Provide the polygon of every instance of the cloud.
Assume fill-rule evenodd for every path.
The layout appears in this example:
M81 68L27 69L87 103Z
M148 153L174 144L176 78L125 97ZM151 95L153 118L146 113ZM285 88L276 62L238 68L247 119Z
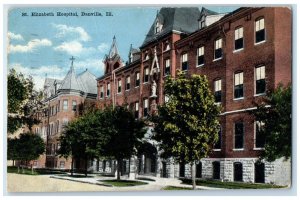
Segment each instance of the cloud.
M55 47L54 48L55 51L59 51L66 52L71 55L77 55L82 52L83 48L82 44L80 42L76 41L72 41L70 42L64 42L60 45Z
M18 53L16 52L24 53L31 52L40 47L45 46L52 46L52 42L50 40L46 39L32 39L34 40L30 40L26 45L9 45L8 52L11 53Z
M75 27L69 26L62 24L54 24L53 22L52 26L58 30L58 34L57 32L56 37L60 38L65 37L73 37L70 39L76 39L80 41L89 41L91 39L88 33L81 27Z
M12 40L24 40L23 36L21 34L17 34L10 32L8 32L8 38Z
M102 43L96 48L102 53L103 53L107 51L108 51L109 47L110 46L106 43Z
M37 89L42 89L44 84L46 73L49 78L62 79L63 79L67 72L67 69L61 68L59 66L55 65L43 66L33 68L31 67L21 65L23 64L17 63L13 63L9 65L10 70L11 69L13 68L18 72L20 72L26 76L32 76L35 86L33 86Z

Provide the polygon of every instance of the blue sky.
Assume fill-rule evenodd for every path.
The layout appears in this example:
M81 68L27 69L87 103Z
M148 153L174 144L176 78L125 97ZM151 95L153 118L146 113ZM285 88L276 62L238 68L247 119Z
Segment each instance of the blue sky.
M74 7L66 8L61 7L43 8L42 7L36 8L33 7L29 8L22 8L10 9L8 20L8 36L9 40L8 55L8 67L13 68L26 75L32 75L37 89L42 88L45 76L52 78L63 79L69 69L71 56L75 56L74 66L77 73L81 72L87 68L98 77L103 74L103 56L108 53L114 35L116 35L119 52L123 60L127 62L127 57L130 45L131 44L135 47L139 47L142 43L148 31L154 20L159 7L125 7L121 8L113 7L95 7L91 8L85 7L78 8ZM207 8L219 12L230 12L238 7L216 7L208 6ZM41 17L30 16L31 12L53 12L55 16ZM56 12L77 12L79 16L75 17L56 16ZM81 12L99 12L104 16L80 16ZM114 16L105 16L106 12L111 12ZM29 16L22 17L22 13L27 13Z

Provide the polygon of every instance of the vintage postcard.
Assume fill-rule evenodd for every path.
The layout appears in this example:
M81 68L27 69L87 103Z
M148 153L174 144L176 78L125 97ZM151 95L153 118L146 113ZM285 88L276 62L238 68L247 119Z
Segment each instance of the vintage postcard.
M289 189L291 185L291 154L291 115L292 25L293 9L289 7L253 7L196 5L190 6L112 6L80 6L22 6L10 6L7 15L7 98L8 102L7 139L7 189L8 193L25 192L75 192L193 190L260 189Z

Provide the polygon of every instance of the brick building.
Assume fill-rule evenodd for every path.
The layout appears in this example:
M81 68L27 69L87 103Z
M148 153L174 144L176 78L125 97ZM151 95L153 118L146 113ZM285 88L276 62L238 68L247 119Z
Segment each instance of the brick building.
M128 62L122 63L117 47L115 37L109 53L104 59L105 69L105 74L97 79L98 97L97 105L101 108L108 105L120 105L127 104L135 113L136 117L145 117L150 113L156 110L157 105L163 104L168 98L164 96L163 87L164 78L168 75L176 78L176 70L182 70L189 74L202 74L207 75L211 89L215 95L215 99L223 108L220 118L220 124L219 141L210 157L197 162L196 171L196 178L210 178L228 181L260 182L281 184L285 185L290 184L291 174L291 162L279 159L271 163L265 161L261 163L257 162L259 154L264 150L264 139L256 132L263 124L257 122L247 111L255 109L255 102L259 102L268 90L274 89L280 82L284 84L291 82L291 44L292 40L291 31L291 12L289 8L270 7L268 8L240 8L230 13L222 14L211 11L204 8L201 11L197 8L161 8L143 43L138 50L130 47ZM139 152L136 164L138 173L166 177L190 177L190 167L182 163L173 163L171 158L166 160L161 159L154 141L149 140L150 128L145 138L147 149L152 151ZM113 162L104 161L97 171L112 172ZM131 171L128 161L124 161L125 173Z
M50 168L67 169L71 169L71 159L58 158L57 151L59 147L58 139L65 125L80 114L85 107L94 106L97 95L97 87L96 78L93 74L86 70L81 73L76 75L73 63L74 59L72 56L71 61L71 67L64 79L60 80L48 78L45 79L44 88L44 107L36 111L36 116L41 122L41 123L33 127L33 131L37 134L41 135L47 145L46 154L42 155L39 159L33 162L33 166L38 168L45 167ZM79 161L75 161L75 168L83 168Z

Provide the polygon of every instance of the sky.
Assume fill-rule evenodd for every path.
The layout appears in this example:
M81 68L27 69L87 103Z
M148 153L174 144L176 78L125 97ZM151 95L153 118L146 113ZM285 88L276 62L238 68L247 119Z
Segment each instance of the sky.
M87 69L97 77L103 75L104 67L102 61L104 57L108 53L114 36L116 37L118 49L122 59L125 63L128 59L128 54L131 43L136 48L140 47L153 22L160 7L95 7L91 8L87 7L23 7L21 8L10 8L8 16L8 31L7 35L8 39L7 57L9 69L13 68L27 76L31 75L35 84L35 89L41 89L44 83L45 77L59 79L63 79L70 68L70 60L71 56L75 56L74 66L77 74ZM216 7L208 6L207 8L221 13L230 12L238 8L233 6L223 7ZM44 13L53 13L55 16L31 16L33 12ZM79 16L57 16L57 12L66 13L72 13L77 12ZM81 16L81 12L90 13L100 12L102 16ZM107 16L106 12L110 12L113 16Z

